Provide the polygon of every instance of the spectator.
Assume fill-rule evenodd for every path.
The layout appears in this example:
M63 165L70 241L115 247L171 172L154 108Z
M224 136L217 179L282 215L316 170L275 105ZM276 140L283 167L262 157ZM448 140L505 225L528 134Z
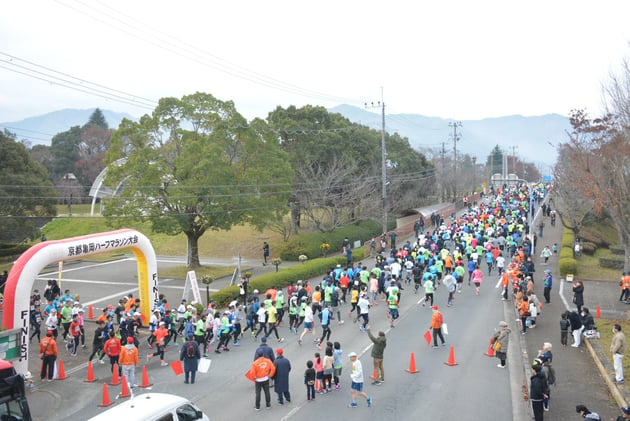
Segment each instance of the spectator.
M613 327L613 336L610 348L610 352L612 353L615 372L615 382L618 384L624 384L624 378L622 361L625 351L625 336L623 332L620 324L615 324Z
M584 303L583 295L584 289L583 283L581 281L577 281L574 287L573 288L573 303L577 306L577 310L578 314L580 314Z
M274 390L278 396L278 403L283 406L285 398L288 403L292 402L289 390L289 374L291 370L291 365L289 360L283 356L283 348L278 348L276 351L277 356L274 362L275 369L274 384Z
M576 412L580 414L584 419L591 420L596 420L601 421L601 417L596 413L592 412L585 406L581 404L576 406Z
M372 333L368 327L367 332L370 339L374 345L371 352L371 355L373 359L373 363L375 376L374 380L372 384L375 385L381 385L384 381L384 373L383 362L384 350L387 344L385 333L379 330L377 338Z

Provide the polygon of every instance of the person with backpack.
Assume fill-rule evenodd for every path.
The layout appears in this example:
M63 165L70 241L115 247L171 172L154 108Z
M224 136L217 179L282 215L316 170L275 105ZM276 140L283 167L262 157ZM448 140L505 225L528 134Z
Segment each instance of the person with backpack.
M199 344L194 340L193 336L189 336L180 350L180 361L183 361L183 366L185 377L184 383L186 384L190 383L195 384L195 378L198 367L198 363L201 356L199 349Z
M542 371L542 364L539 359L535 359L532 365L533 374L530 379L530 392L529 396L532 406L535 421L543 421L544 409L544 399L548 396L549 388L545 374Z

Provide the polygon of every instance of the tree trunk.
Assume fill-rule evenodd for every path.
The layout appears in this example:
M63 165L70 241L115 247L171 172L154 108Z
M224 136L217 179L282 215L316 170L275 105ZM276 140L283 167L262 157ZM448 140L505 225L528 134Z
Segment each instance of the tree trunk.
M187 240L187 264L188 268L196 268L201 267L199 257L198 240L200 236L193 232L186 232Z

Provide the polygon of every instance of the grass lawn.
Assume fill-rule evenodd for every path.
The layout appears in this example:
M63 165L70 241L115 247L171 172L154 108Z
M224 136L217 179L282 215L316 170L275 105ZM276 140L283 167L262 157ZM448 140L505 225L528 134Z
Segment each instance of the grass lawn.
M621 270L617 269L612 269L601 267L599 264L599 257L606 257L610 258L612 254L609 249L598 248L593 256L591 256L584 254L577 260L578 264L578 274L581 279L596 280L606 280L619 281L621 277Z
M612 366L612 356L609 351L613 335L612 328L615 323L619 323L626 336L626 347L628 351L628 340L630 340L630 331L626 329L628 325L627 321L621 320L606 319L600 318L602 319L595 319L596 324L600 335L599 344L607 356ZM624 373L630 373L630 359L627 355L623 359Z
M213 279L217 279L226 276L232 275L235 269L233 268L222 266L205 266L195 269L198 281L203 275L210 275ZM191 270L185 265L178 266L175 266L159 270L159 278L166 278L185 279L188 271Z

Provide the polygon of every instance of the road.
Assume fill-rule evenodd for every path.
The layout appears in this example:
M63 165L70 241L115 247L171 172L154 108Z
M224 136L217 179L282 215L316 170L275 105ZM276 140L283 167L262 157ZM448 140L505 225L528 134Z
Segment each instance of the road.
M401 303L401 316L394 329L390 329L383 302L371 309L371 326L373 331L386 330L388 343L385 353L386 382L380 386L372 386L367 378L372 374L369 338L348 319L349 304L342 306L345 325L333 325L332 340L340 342L344 351L344 371L342 375L342 389L307 403L303 383L303 374L308 359L312 359L318 348L306 340L299 346L295 335L287 331L286 321L280 331L287 340L281 345L293 368L290 377L292 403L279 406L272 392L272 409L255 414L260 419L291 419L338 418L346 413L354 419L367 416L371 418L393 416L397 419L443 419L478 420L480 416L503 420L512 419L511 389L520 389L520 377L496 367L498 360L485 356L490 337L508 310L495 288L496 278L494 274L483 283L480 296L475 296L474 287L464 286L462 293L456 295L455 306L447 308L444 286L436 291L436 302L442 311L450 333L446 338L448 346L432 349L425 343L423 335L430 325L431 310L421 305L423 294L414 295L411 288L403 291ZM245 335L241 347L231 346L231 353L211 354L212 364L208 374L199 374L197 384L184 386L182 377L175 377L171 369L153 361L146 366L149 380L153 385L150 391L175 393L189 398L215 420L229 420L254 415L254 387L244 376L252 361L257 344L252 337ZM37 384L29 396L35 419L58 420L84 420L102 411L97 405L102 401L103 382L112 380L107 365L95 365L94 372L99 381L85 384L87 373L85 366L90 346L75 358L62 354L68 379L61 381ZM134 262L132 258L110 263L81 263L65 267L62 287L80 294L82 303L101 307L108 303L115 303L123 294L137 290ZM349 377L347 353L357 351L363 364L367 392L375 399L372 408L367 408L361 401L358 409L350 409ZM161 279L160 286L172 306L179 302L183 289L182 281ZM406 373L413 351L420 374ZM168 347L166 362L173 362L178 355L175 347ZM172 259L159 259L159 268L182 263ZM457 366L445 365L452 345ZM141 366L149 350L143 342L140 347ZM109 386L109 394L112 401L120 390L120 386ZM37 377L39 360L32 358L30 364L31 370ZM91 344L93 327L87 324L88 340ZM142 366L136 371L137 383L141 382ZM57 277L53 270L41 277ZM274 338L268 341L275 349L278 345ZM37 281L35 285L43 291L43 281Z

